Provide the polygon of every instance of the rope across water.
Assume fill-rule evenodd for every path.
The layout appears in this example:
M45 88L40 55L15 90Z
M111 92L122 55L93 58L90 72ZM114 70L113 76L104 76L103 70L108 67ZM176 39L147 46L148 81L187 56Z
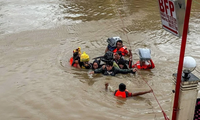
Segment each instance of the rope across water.
M155 93L153 92L152 92L155 99L159 106L162 111L163 115L165 119L166 120L170 120L167 116L163 109L162 108L157 98L156 97ZM125 27L125 26L122 16L116 6L117 0L115 3L116 12L117 11L120 17L123 27L124 29ZM151 90L153 90L151 86L149 85L147 81L146 82L145 80L142 75L141 76L139 72L138 71L138 75L140 75L143 80L143 82L144 80L147 85L148 85ZM130 49L132 49L131 46L130 41L126 32L123 33L125 34L128 41L128 43L130 47ZM122 0L123 8L124 6L125 0Z

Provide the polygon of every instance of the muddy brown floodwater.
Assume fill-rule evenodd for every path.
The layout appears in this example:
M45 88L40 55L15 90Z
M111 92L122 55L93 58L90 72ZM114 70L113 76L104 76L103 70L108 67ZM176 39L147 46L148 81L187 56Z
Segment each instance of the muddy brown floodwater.
M162 107L168 116L170 115L172 88L172 74L177 72L181 41L181 38L176 37L162 29L158 5L157 1L149 0L124 0L120 1L114 0L37 0L32 1L22 0L8 0L10 1L0 0L0 83L0 119L3 120L101 120L164 120L162 113L152 93L126 99L118 99L114 97L112 92L106 92L103 85L107 82L116 90L119 84L123 82L127 85L128 90L132 92L144 91L150 89L142 79L146 80L153 89L156 96ZM91 76L87 73L92 70L81 70L70 67L69 60L72 55L72 50L79 47L93 58L99 56L103 55L107 42L107 37L120 36L123 40L126 46L133 51L133 59L135 63L140 58L135 54L135 49L140 48L147 48L151 49L151 55L156 67L154 69L146 71L139 70L137 74L119 74L114 77L97 74ZM193 2L189 26L190 30L188 37L185 55L195 58L197 65L196 71L192 72L197 76L200 77L198 70L200 70L198 63L200 62L200 5L197 0ZM122 24L123 19L124 25Z

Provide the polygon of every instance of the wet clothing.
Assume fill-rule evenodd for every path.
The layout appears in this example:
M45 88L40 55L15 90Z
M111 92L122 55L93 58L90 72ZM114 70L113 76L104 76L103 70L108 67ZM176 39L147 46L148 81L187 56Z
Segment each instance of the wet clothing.
M110 51L112 51L117 48L115 47L113 47L108 44L107 49Z
M100 64L100 60L96 60L96 59L92 62L94 63L90 63L91 65L91 67L94 71L93 64L96 63L98 64L98 68L97 69L102 67L103 65Z
M76 66L79 64L75 63L75 60L80 60L80 59L79 55L80 51L79 52L80 48L76 49L73 51L73 57L70 58L70 65L74 67L78 67Z
M114 61L113 63L113 67L115 67L119 69L120 69L117 63Z
M132 95L132 93L130 92L127 91L129 90L122 91L118 90L117 89L114 93L115 96L124 98L129 97L133 96Z
M91 68L91 66L88 62L88 66L85 66L83 62L80 62L80 57L77 58L79 59L75 59L72 64L73 67L77 67L78 64L79 64L80 68L89 69ZM75 60L78 60L78 63L77 63L75 63Z
M118 60L115 59L115 61L118 65L119 67L119 63L120 64L124 65L124 67L120 69L127 69L132 68L132 60L128 60L130 61L124 59L124 57L123 59L122 57Z
M149 65L145 65L141 66L140 63L140 61L137 61L136 64L133 65L132 68L135 67L137 67L139 69L151 69L155 68L155 66L152 60L150 58L150 64Z
M74 60L72 56L70 59L70 65L74 67L77 67L77 65Z
M123 57L124 56L129 53L128 52L128 51L126 47L124 46L119 49L115 48L113 51L113 53L116 53L117 51L121 51Z
M80 59L76 59L74 60L72 56L70 59L70 65L77 68L78 64L79 64L80 67L86 69L90 69L92 67L91 64L88 64L88 66L85 66L83 62L80 62ZM75 60L78 60L78 63L75 63Z
M132 71L134 70L130 69L121 69L114 67L109 71L108 71L106 67L105 68L101 68L94 70L94 73L101 73L105 75L109 75L114 76L118 73L124 73L122 74L132 73L136 73Z
M91 64L88 63L88 67L87 65L86 67L82 61L81 63L79 59L79 66L84 69L90 69L92 67Z

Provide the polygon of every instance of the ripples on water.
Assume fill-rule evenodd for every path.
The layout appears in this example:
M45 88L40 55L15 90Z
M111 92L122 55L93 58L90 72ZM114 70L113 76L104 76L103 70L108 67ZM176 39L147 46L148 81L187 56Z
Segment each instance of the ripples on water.
M141 9L147 11L155 11L158 10L152 7L156 4L154 2L150 2L147 0L142 2L146 2L146 4L141 5L141 2L128 0L122 4L122 2L116 1L111 1L103 0L105 1L89 0L81 0L83 1L77 0L72 1L64 0L58 0L40 1L36 0L34 1L20 0L18 1L14 0L4 1L2 0L0 6L1 13L0 16L1 20L0 24L1 30L1 34L10 33L21 31L37 29L45 29L58 26L60 25L84 22L87 21L97 21L103 19L107 19L119 17L115 14L120 14L116 11L119 10L122 16L128 16L134 13L139 11Z
M104 89L105 82L109 82L114 89L117 89L119 83L124 82L130 91L143 91L149 89L142 77L147 81L153 89L164 110L169 114L171 97L171 84L172 74L177 71L179 52L181 39L161 29L161 23L157 1L147 0L124 0L120 1L108 0L73 0L69 1L65 0L52 0L46 1L10 0L8 1L0 0L0 34L5 36L0 41L0 63L1 78L0 85L0 97L0 115L4 120L11 119L60 119L85 119L89 120L100 119L105 119L114 120L118 119L153 120L163 119L162 113L155 100L151 94L123 100L114 98L112 92L106 92ZM142 71L135 75L118 75L114 77L99 75L88 76L88 70L78 70L69 66L68 61L72 54L72 49L80 46L82 50L87 52L91 58L102 55L106 45L106 38L113 36L120 36L124 41L125 45L130 48L126 35L128 36L133 53L136 48L146 47L151 49L153 61L155 62L156 68L149 71ZM190 32L188 36L186 55L193 56L199 63L199 31L199 19L200 5L193 2L190 24ZM138 60L138 56L134 53L133 57L134 61ZM122 17L125 26L123 26L120 16Z

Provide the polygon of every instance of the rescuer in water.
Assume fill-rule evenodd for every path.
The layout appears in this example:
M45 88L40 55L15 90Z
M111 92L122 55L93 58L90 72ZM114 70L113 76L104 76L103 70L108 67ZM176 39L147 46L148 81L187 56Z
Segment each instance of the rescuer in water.
M122 56L126 56L124 55L130 56L130 54L127 49L127 47L123 45L123 42L120 37L112 37L107 39L108 45L106 48L105 53L108 51L112 51L114 53L118 52L116 51L121 51Z
M135 63L132 67L132 68L136 67L138 69L143 69L148 70L146 69L151 69L155 68L155 66L151 58L151 51L148 49L139 48L138 51L139 57L140 55L140 60Z
M120 83L119 85L119 89L114 92L114 96L119 97L125 98L130 97L132 97L145 94L148 93L153 92L153 90L146 91L142 92L132 93L127 90L126 89L126 85L124 83ZM108 87L108 83L105 84L105 88L107 91Z

